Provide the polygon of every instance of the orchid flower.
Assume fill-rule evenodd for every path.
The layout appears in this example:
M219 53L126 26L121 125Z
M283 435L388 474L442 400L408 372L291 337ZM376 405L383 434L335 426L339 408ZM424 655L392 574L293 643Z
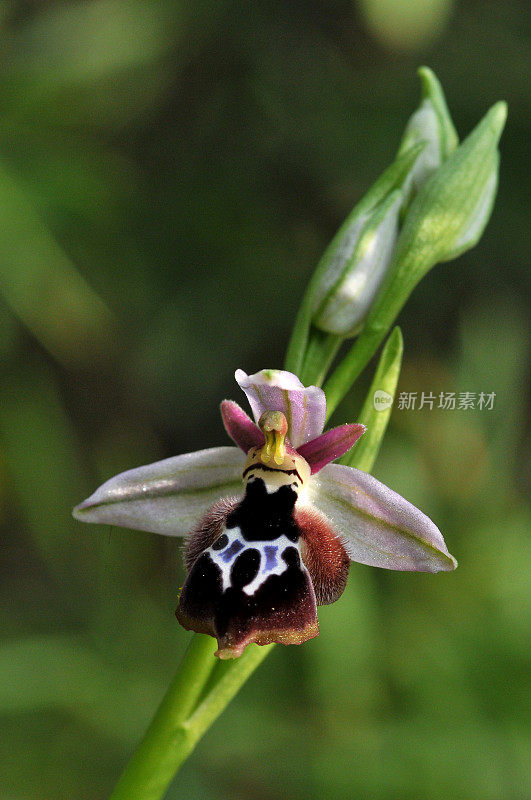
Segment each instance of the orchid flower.
M221 412L225 428L237 446L213 448L174 457L122 473L106 482L73 511L78 520L116 525L186 538L184 557L187 573L175 616L185 628L217 638L219 658L238 658L248 644L299 644L318 635L317 606L335 602L345 589L350 560L388 569L435 572L452 570L457 566L435 524L413 505L370 475L354 468L330 463L348 451L365 431L363 424L345 424L323 433L326 411L325 393L316 386L305 387L293 373L268 369L249 376L239 369L234 376L250 402L254 422L235 401L222 401Z

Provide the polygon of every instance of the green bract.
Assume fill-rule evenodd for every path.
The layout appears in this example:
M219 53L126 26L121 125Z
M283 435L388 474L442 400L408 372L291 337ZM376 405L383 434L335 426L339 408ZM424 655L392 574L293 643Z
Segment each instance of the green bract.
M341 463L370 473L378 454L392 411L396 388L400 374L403 351L403 339L400 327L395 327L382 350L376 371L359 416L360 422L366 426L367 431L357 444L356 448L345 454L341 459Z
M402 197L400 189L423 150L425 144L417 142L401 154L385 171L351 212L334 237L322 257L308 289L313 324L321 330L343 336L353 335L365 315L384 277L396 241L398 216L402 203ZM352 292L352 284L358 284Z

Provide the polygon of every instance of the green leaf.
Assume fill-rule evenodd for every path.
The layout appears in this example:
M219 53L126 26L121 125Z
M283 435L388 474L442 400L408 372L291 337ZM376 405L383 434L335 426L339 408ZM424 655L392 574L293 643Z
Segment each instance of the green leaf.
M366 472L370 472L376 459L385 434L392 410L394 397L400 373L403 351L403 339L400 328L396 327L388 339L382 352L378 366L361 411L358 420L367 427L366 433L350 451L343 456L340 463L360 469Z
M82 477L76 435L55 383L53 372L36 357L27 357L23 372L18 373L4 367L1 373L2 399L0 406L0 451L8 474L15 507L24 523L32 544L28 552L38 551L47 569L67 588L79 592L78 606L90 602L94 588L91 574L95 564L90 561L92 554L80 548L75 536L75 524L69 517L69 509L76 500L86 492L86 485Z
M109 343L116 340L117 330L111 313L81 275L39 216L23 187L0 166L0 206L2 210L2 225L0 233L0 293L13 311L36 338L56 359L69 367L99 359L109 359Z

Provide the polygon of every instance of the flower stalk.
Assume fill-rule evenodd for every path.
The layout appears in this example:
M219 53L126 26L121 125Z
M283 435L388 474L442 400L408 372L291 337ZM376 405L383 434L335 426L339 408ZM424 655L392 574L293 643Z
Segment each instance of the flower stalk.
M110 800L160 800L180 767L206 732L252 674L273 649L273 644L265 646L249 645L238 659L217 663L214 657L215 641L210 637L195 633L174 677L143 738L111 794ZM398 380L403 345L400 330L396 328L383 351L375 376L362 410L362 418L370 422L372 396L376 386L393 394ZM371 469L383 440L390 415L390 408L388 413L382 411L368 444L361 452L357 447L350 451L348 465L365 470Z
M200 739L271 650L272 646L267 647L249 646L238 660L225 664L217 664L214 657L215 643L211 637L195 633L176 674L137 749L129 762L110 796L110 800L161 800L179 768L193 750ZM213 679L206 693L204 689L216 666Z
M369 475L387 427L400 372L403 344L400 328L394 329L384 348L361 413L362 424L346 424L323 432L324 424L378 348L416 284L436 263L453 258L478 242L490 215L497 187L498 143L506 117L505 103L497 103L460 146L440 86L432 71L422 68L423 100L407 127L398 156L346 219L324 254L302 300L286 356L285 371L265 370L250 376L238 369L235 378L249 399L255 422L232 400L222 401L221 412L226 431L238 448L221 447L190 453L124 472L106 482L74 510L75 517L86 522L111 523L172 536L187 536L185 555L187 574L176 614L181 625L196 632L151 723L111 795L111 800L160 800L182 762L276 643L297 644L318 635L317 606L335 602L344 590L350 560L395 570L450 571L457 565L436 525L407 501ZM321 391L321 386L344 339L360 335ZM367 427L368 433L355 449L351 449Z

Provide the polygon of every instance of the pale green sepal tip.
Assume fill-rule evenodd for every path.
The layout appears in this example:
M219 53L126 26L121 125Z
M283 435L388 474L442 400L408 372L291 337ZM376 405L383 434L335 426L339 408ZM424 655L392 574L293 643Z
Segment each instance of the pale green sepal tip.
M447 159L456 148L459 140L449 113L442 87L433 72L428 67L421 67L418 73L421 80L421 102L409 119L402 137L398 153L400 155L409 147L416 143L424 142L425 146L421 156L416 160L404 184L405 200L404 206L406 210L414 195L419 192L427 181Z
M491 117L493 122L499 130L499 136L502 132L507 118L508 110L508 104L504 101L498 101L489 111L487 114L487 117Z
M459 138L450 115L443 89L439 81L433 71L428 66L421 66L417 72L421 82L422 97L430 100L433 106L439 120L441 128L441 154L443 162L455 150L459 143Z
M442 146L440 131L440 125L435 112L429 100L423 100L419 107L410 117L406 127L398 153L400 155L406 149L417 143L424 144L422 155L416 160L404 183L407 197L419 191L429 178L440 166L443 160L442 155ZM410 203L409 198L406 205Z

